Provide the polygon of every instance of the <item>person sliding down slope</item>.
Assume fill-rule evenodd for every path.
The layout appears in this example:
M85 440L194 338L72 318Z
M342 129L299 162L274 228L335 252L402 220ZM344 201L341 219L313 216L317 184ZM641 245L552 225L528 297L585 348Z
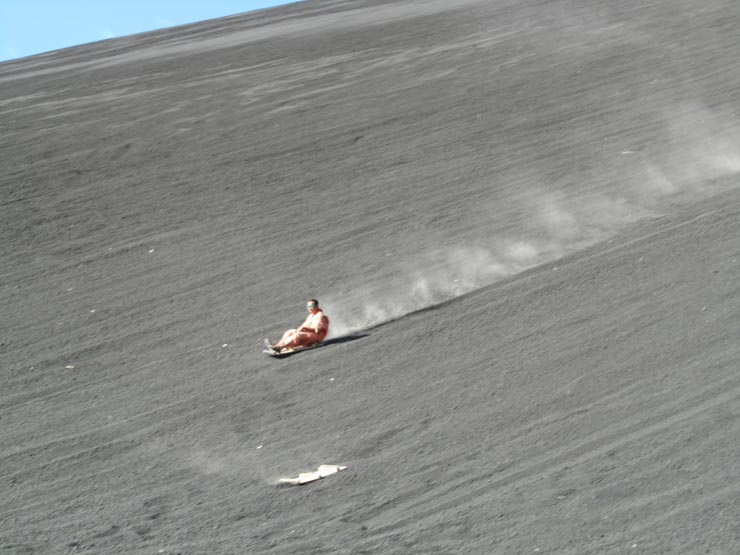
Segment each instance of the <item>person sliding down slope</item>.
M310 313L301 326L296 329L287 330L279 341L274 345L270 343L269 339L265 339L265 346L278 353L286 349L294 349L298 347L307 347L323 341L328 332L329 320L320 307L317 299L310 299L307 303L306 307Z

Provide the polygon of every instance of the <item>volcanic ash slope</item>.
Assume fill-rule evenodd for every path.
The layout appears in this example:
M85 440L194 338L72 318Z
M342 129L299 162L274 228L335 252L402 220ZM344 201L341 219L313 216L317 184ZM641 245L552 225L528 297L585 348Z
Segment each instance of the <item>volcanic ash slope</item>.
M460 1L336 2L320 0L68 49L0 64L1 257L0 282L0 550L4 553L420 553L728 554L740 544L738 484L740 284L740 75L740 4L727 0L658 0L645 6L625 1ZM333 341L321 348L276 361L261 354L261 342L299 323L306 298L319 297L332 321ZM342 473L296 488L278 483L324 464L348 466Z

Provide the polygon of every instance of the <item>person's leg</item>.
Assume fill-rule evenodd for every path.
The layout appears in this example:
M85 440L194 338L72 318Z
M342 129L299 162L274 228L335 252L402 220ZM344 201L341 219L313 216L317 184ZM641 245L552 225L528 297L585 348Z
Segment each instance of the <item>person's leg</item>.
M280 348L293 347L294 345L295 337L298 332L294 329L290 329L285 332L282 337L274 346Z
M282 349L287 348L293 348L307 346L321 341L320 335L310 332L299 332L295 330L289 330L275 346Z
M317 334L310 332L297 332L294 340L295 342L294 347L299 347L308 346L320 342L320 338Z

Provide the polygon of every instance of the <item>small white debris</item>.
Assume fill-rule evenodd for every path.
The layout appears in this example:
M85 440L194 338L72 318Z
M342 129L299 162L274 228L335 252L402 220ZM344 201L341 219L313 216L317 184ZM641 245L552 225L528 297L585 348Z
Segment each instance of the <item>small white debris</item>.
M153 253L155 250L154 248L150 248L148 251L149 253Z
M220 346L223 348L224 348L228 346L228 343L225 343Z
M257 449L262 449L263 447L263 445L259 445L258 447L257 445Z
M333 381L336 379L332 377L332 379L331 377L329 381Z
M703 312L707 310L707 307L702 307L701 311Z
M90 309L90 313L95 313L96 311L96 309L92 309L91 311Z
M343 470L347 468L347 466L330 465L322 465L315 471L300 473L296 478L282 478L278 481L283 484L300 485L321 479Z
M65 369L73 369L76 367L73 365L67 365L66 364Z
M634 544L631 546L633 549L638 547L638 544Z
M625 155L634 154L635 152L636 151L627 150L626 151L622 151L622 153L620 154Z
M73 291L73 288L67 288L68 293L69 292Z

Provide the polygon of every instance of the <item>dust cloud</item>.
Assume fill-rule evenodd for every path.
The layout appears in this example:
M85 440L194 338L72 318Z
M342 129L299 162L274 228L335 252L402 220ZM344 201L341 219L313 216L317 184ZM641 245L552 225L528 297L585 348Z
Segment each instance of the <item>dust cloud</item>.
M391 283L360 284L355 290L328 296L322 301L332 319L331 336L335 337L370 328L449 300L610 238L624 228L641 220L661 217L669 202L696 200L739 185L738 180L718 183L717 179L740 174L740 126L731 114L714 111L697 104L687 104L665 113L665 142L655 154L628 150L620 153L632 173L626 172L621 194L576 196L556 191L532 190L522 202L521 208L527 222L527 235L511 238L485 237L476 244L442 248L418 254L413 261L399 262L396 274L400 277Z

